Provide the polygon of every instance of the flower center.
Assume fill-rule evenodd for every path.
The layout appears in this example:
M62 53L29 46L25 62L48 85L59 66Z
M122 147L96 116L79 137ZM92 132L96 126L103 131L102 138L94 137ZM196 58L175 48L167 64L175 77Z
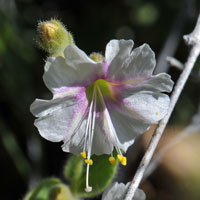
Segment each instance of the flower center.
M115 129L113 126L111 118L109 114L108 108L106 106L106 102L104 101L106 98L110 98L114 99L114 92L112 88L113 83L107 81L102 79L98 79L89 86L86 89L86 93L89 104L88 110L86 127L85 131L84 142L83 150L80 154L85 160L86 165L87 163L86 176L86 186L85 191L87 192L91 192L92 188L89 184L89 171L90 165L93 165L93 161L91 158L92 147L94 134L95 130L95 125L97 109L97 104L102 108L101 113L103 120L103 125L106 129L108 133L107 134L108 137L110 142L110 145L115 148L118 154L117 157L121 164L125 166L127 163L127 159L122 154L119 146L119 142L116 133ZM115 163L115 156L114 158L111 151L111 155L109 158L110 163L114 165Z
M111 85L112 83L102 79L99 79L97 80L89 86L86 89L86 95L89 101L91 102L94 91L94 89L95 87L100 89L100 90L102 94L104 99L107 97L114 98L114 97L113 93L111 89ZM97 100L96 98L98 105L100 102L100 98L98 92L97 95Z

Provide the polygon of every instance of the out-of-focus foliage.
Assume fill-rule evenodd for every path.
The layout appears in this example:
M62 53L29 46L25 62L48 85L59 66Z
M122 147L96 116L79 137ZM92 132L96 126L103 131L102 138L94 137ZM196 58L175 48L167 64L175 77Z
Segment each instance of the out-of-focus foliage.
M120 0L84 1L76 0L72 1L60 0L56 1L52 0L0 0L0 89L1 93L0 98L0 137L1 149L0 153L1 165L0 175L1 179L1 199L21 199L28 190L42 180L40 179L50 176L62 176L63 166L69 155L61 151L60 144L51 143L41 138L33 124L34 119L29 112L29 106L36 97L45 99L50 97L50 93L45 87L42 80L44 61L48 55L38 48L35 41L36 35L36 27L39 21L48 20L54 17L60 19L67 25L67 29L72 32L77 45L89 54L92 52L104 52L104 47L110 39L116 38L133 39L136 47L145 42L149 44L156 53L157 59L170 32L174 21L186 2L189 9L182 33L183 34L190 33L193 29L199 8L199 1L183 0L173 1L175 0L152 0L148 1L144 0ZM197 192L199 185L199 174L194 181L192 174L189 178L181 179L164 168L159 169L143 184L144 192L153 191L154 194L147 199L177 200L184 188L182 184L171 187L171 176L185 183L190 182ZM190 122L192 116L197 109L200 99L200 85L199 78L196 76L199 71L199 62L196 63L195 70L195 77L191 76L186 86L170 121L172 128L178 125L185 126ZM120 170L116 178L119 182L123 181L126 182L130 180L142 154L140 141L137 141L135 146L128 151L128 165ZM183 63L188 55L188 49L181 40L175 55ZM192 190L187 190L191 200L198 200L200 195ZM170 72L175 82L180 73L177 69L171 67ZM195 151L191 150L192 154L199 154L199 149L195 147ZM189 159L181 159L187 163ZM172 166L177 165L171 161ZM100 196L95 199L101 199ZM196 165L198 167L198 159Z
M50 197L52 189L57 185L61 183L59 179L53 178L49 178L45 180L44 180L36 187L28 193L24 199L25 200L46 200Z

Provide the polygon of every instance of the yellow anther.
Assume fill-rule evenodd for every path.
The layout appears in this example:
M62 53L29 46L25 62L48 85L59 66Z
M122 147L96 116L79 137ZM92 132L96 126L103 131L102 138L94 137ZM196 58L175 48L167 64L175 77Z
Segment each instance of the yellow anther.
M127 164L127 158L123 156L122 161L120 161L123 166L126 166Z
M118 158L121 163L123 159L123 156L119 154L118 153L117 158Z
M93 160L91 159L86 159L85 162L86 164L93 165Z
M80 153L83 158L85 159L86 157L86 152L82 152Z
M115 158L111 156L109 157L109 161L113 166L115 163Z

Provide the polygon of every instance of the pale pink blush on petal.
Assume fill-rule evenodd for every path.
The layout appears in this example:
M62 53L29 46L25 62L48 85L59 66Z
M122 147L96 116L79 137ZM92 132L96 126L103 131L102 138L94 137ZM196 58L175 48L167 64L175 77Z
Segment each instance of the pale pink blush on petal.
M107 62L105 61L104 60L102 64L103 66L103 77L101 77L105 79L107 77L108 69L109 66Z
M67 97L65 96L75 97L85 88L83 87L62 87L60 88L55 90L54 94L54 98Z
M66 124L67 129L66 131L66 135L63 140L65 142L67 142L80 126L82 122L87 114L88 110L88 101L86 95L85 90L86 89L82 88L79 93L78 93L76 97L77 99L77 104L74 109L70 117L71 120L69 122L67 126Z

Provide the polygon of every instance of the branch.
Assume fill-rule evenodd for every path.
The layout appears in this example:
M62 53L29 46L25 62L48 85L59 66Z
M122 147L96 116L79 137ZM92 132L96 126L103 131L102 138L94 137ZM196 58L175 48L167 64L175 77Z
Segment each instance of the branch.
M168 56L166 59L166 60L171 66L175 67L181 71L184 69L184 65L178 60L175 58Z
M137 189L139 185L150 162L154 152L162 135L165 128L171 115L180 95L189 76L198 57L200 53L200 15L199 15L197 23L194 30L191 34L184 36L184 38L187 44L192 46L186 64L185 62L185 67L180 76L176 84L173 92L171 97L171 101L169 107L168 113L160 122L153 135L145 154L138 168L132 181L125 197L124 200L132 200Z

